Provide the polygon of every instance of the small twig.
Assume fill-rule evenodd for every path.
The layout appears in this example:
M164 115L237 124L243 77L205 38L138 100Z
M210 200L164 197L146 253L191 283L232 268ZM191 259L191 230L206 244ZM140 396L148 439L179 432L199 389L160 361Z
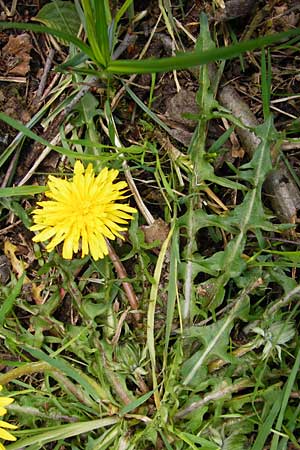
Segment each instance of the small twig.
M137 36L133 34L127 33L126 34L124 38L120 44L116 49L112 55L112 60L114 60L118 59L129 46L134 44L137 38Z
M3 1L4 0L0 0L0 5L2 8L4 12L7 16L10 16L10 11L5 5Z
M0 76L0 82L8 82L8 83L12 82L25 84L27 83L27 79L26 77L18 76L4 76L6 77Z
M113 344L111 345L116 345L118 342L120 337L123 324L126 319L127 316L129 311L130 311L130 307L129 307L122 313L117 325L116 330L111 342Z
M1 230L0 231L0 235L6 234L9 231L20 224L21 223L23 222L21 220L17 220L19 221L15 222L12 224L6 227Z
M5 174L5 176L1 185L1 188L6 187L10 179L15 168L16 161L18 160L20 153L20 148L18 148L15 152L13 157L10 162L9 166Z
M53 77L49 84L45 90L40 100L41 102L46 99L46 98L52 90L52 88L56 85L57 81L61 75L60 73L56 73Z
M124 405L127 405L131 403L133 399L131 399L126 391L124 390L122 385L118 379L118 376L108 366L108 361L104 351L101 344L98 340L99 339L94 339L95 345L99 352L101 356L106 375L110 385L112 386L116 393L119 397Z
M120 90L119 90L115 96L112 100L111 105L111 109L113 112L118 103L126 91L126 86L132 83L137 76L136 74L133 74ZM142 59L149 47L157 28L159 23L162 16L162 14L160 14L156 23L151 33L149 38L141 52L138 59Z
M298 285L298 286L291 290L290 292L280 299L274 304L268 308L267 308L265 312L265 316L268 317L272 316L277 310L284 307L288 305L293 298L297 295L300 296L300 285Z
M26 407L15 404L12 404L7 407L8 411L19 414L25 416L39 417L41 418L53 420L58 420L68 422L75 422L79 421L79 417L70 416L59 414L44 413L39 410L38 408L30 407Z
M52 149L48 146L43 149L43 150L39 157L37 158L32 166L28 171L21 181L18 184L18 186L21 186L25 184L32 176L37 168L46 157L51 151ZM49 143L52 145L57 145L61 139L61 135L59 132L54 139ZM66 135L73 129L73 125L69 124L68 123L65 129L65 133Z
M128 164L125 159L122 164L126 180L133 195L139 209L139 210L144 217L149 226L155 222L154 218L144 203L142 198L137 188L130 171ZM113 126L114 130L114 136L113 145L118 149L123 147L119 137L112 113L106 114L107 124ZM101 122L102 127L107 136L111 138L108 128L104 125L102 121ZM120 154L121 157L124 156L121 152Z
M49 72L50 71L55 52L54 49L50 49L50 51L47 57L47 58L44 69L36 95L35 99L33 101L33 105L35 105L39 103L44 92Z
M13 0L12 3L11 10L9 16L12 16L10 17L14 16L14 15L16 11L17 1L19 0Z
M110 258L114 266L120 280L123 280L128 278L126 271L122 263L119 258L107 239L107 244ZM139 305L138 300L131 284L127 281L122 281L122 285L130 305L133 310L138 310ZM137 322L141 322L141 315L139 312L135 312L134 317Z
M240 391L253 385L253 383L249 380L243 380L235 384L227 386L218 390L212 392L205 395L201 400L194 402L187 407L180 411L175 415L175 419L181 419L197 409L204 406L211 401L218 400L224 397L229 394Z
M59 371L55 370L52 369L51 374L52 377L59 382L63 389L72 394L80 403L84 404L89 407L93 406L93 403L89 397L84 393L80 387L80 385L76 385L69 380L64 374Z
M282 151L286 151L300 149L300 142L283 142L281 149Z

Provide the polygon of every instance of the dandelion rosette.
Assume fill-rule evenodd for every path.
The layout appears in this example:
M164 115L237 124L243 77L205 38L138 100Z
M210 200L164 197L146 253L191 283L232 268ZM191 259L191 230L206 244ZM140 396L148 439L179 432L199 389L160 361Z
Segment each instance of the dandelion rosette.
M48 184L49 190L44 193L50 199L36 203L40 208L33 210L33 217L34 225L29 229L40 232L33 238L34 242L50 241L45 248L50 252L58 245L63 242L62 256L66 259L72 259L73 253L77 253L81 246L81 257L91 254L94 260L98 260L108 254L106 239L114 240L117 236L123 239L121 232L126 231L128 223L136 209L119 202L127 197L128 184L124 181L114 182L118 176L119 170L104 168L96 177L91 163L86 169L80 161L76 161L72 180L61 179L54 176L49 176Z
M0 420L0 439L11 441L15 441L17 439L12 434L7 431L7 429L11 429L12 430L17 428L17 427L4 421ZM1 417L7 413L6 407L14 401L14 399L6 397L0 397L0 415ZM4 444L0 443L0 450L5 450ZM0 392L2 391L2 387L0 384Z

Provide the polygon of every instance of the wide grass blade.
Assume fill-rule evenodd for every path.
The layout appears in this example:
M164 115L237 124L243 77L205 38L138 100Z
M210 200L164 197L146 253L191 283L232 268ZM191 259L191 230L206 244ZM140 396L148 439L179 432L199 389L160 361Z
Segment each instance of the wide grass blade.
M261 48L281 41L300 34L300 28L289 30L289 31L261 37L256 39L246 41L226 47L216 48L201 52L197 51L181 54L174 57L170 57L158 59L149 59L136 61L130 60L125 60L111 61L106 70L111 73L129 74L138 73L144 73L167 72L173 70L177 70L207 64L214 61L233 58L245 52Z
M86 30L89 42L94 55L96 60L100 65L105 66L107 61L107 56L103 52L104 46L101 41L100 36L104 33L100 30L103 28L103 21L105 21L105 16L101 18L100 24L96 22L95 13L92 8L92 6L89 0L82 0L82 4L84 12L86 23ZM99 6L101 5L102 1L100 1ZM97 11L97 5L96 8Z
M75 436L90 432L97 429L107 427L116 424L120 419L117 417L110 417L108 418L100 419L77 423L57 426L49 428L45 431L43 431L38 434L34 436L19 440L16 442L5 447L8 450L18 450L26 447L30 445L39 444L41 449L44 444L62 439L66 439Z

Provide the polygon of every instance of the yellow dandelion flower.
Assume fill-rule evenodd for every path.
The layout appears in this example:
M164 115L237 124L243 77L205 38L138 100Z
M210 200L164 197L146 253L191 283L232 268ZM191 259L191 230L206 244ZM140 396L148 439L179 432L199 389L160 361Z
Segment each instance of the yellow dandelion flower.
M0 420L0 438L6 440L13 441L17 440L15 439L17 438L3 428L10 429L16 429L17 427L4 421Z
M13 402L14 400L14 399L6 397L0 397L0 416L6 415L7 411L5 408L7 406ZM2 391L2 387L0 384L0 392Z
M5 430L8 429L16 429L17 427L4 421L0 420L0 438L5 440L14 441L17 439L12 434ZM4 406L7 406L12 403L14 399L6 397L0 397L0 416L3 416L7 411ZM0 450L5 450L5 447L0 442ZM2 387L0 384L0 392L2 391Z
M119 173L117 170L104 168L96 177L91 163L85 170L81 161L76 161L73 179L70 181L49 175L48 185L49 189L45 194L50 200L36 203L41 207L33 210L33 220L35 224L29 229L40 232L32 240L36 242L50 241L45 248L50 252L59 244L63 242L62 256L66 259L71 259L74 253L78 252L80 245L82 258L90 253L95 261L108 254L106 238L114 240L116 236L122 238L121 232L127 229L128 221L132 219L132 214L137 211L129 205L117 202L126 198L127 183L123 181L114 183Z

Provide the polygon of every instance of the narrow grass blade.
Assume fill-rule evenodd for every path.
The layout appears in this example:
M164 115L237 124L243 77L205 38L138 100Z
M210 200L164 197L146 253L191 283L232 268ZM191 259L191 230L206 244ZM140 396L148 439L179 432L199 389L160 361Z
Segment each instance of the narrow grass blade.
M99 156L88 154L80 154L76 152L66 149L62 147L51 145L48 141L41 137L36 134L25 126L20 122L12 118L1 112L0 113L0 119L12 127L23 133L27 137L42 144L42 145L46 146L59 153L69 157L70 158L76 158L82 160L86 160L95 161L99 160Z
M280 410L277 420L275 428L280 433L284 418L284 417L289 400L291 392L293 388L299 370L300 364L300 348L299 348L295 362L284 388L284 392ZM270 450L277 450L278 446L279 438L279 434L274 434L271 445Z
M130 96L145 113L155 122L168 133L171 134L171 129L152 111L144 104L128 86L124 85L126 91Z
M129 404L120 409L119 414L121 416L125 415L126 414L135 409L144 403L153 395L154 391L155 390L152 390L148 392L140 397Z
M8 296L4 301L1 307L0 312L0 325L2 326L6 317L10 312L16 299L20 292L21 291L25 275L25 271L16 283L16 284Z
M105 56L102 51L102 45L98 35L99 31L103 25L103 20L105 20L105 15L99 24L96 24L95 16L95 12L92 10L92 6L89 0L82 0L82 5L86 21L86 30L89 42L94 55L96 60L100 65L105 66L106 64L106 60ZM95 6L97 9L97 2ZM103 2L100 0L100 4Z
M114 27L116 28L118 24L118 23L127 10L133 2L133 0L125 0L125 1L122 5L118 10L116 13L114 21Z
M154 326L155 310L158 293L160 279L164 260L170 240L174 231L174 225L173 225L168 235L161 248L157 261L154 273L154 281L151 288L150 294L148 311L147 318L147 343L152 369L152 380L154 392L154 397L157 409L160 405L160 399L157 390L156 365L155 339L154 338Z
M65 41L73 43L77 47L86 54L92 59L95 60L94 55L90 47L82 42L82 41L75 36L65 32L47 27L40 25L29 23L4 22L3 22L0 22L0 29L15 29L26 30L31 31L37 33L46 33L55 36L64 40Z
M264 422L260 425L258 434L254 443L252 450L262 450L266 447L264 447L266 440L270 433L273 424L280 410L281 405L282 401L282 392L278 392L276 395L276 398L270 411Z
M271 68L270 53L268 49L267 53L268 59L266 62L266 52L263 48L262 52L261 61L261 86L263 106L264 119L267 120L270 115L270 104L271 84Z
M179 230L175 228L171 244L170 255L170 264L168 289L168 293L167 314L166 321L165 340L163 361L163 368L165 369L167 365L167 361L169 342L171 334L174 314L176 301L178 294L178 282L177 278L178 270L179 250L178 246L179 236ZM177 220L174 218L174 222Z
M95 8L95 25L97 40L99 44L101 51L105 61L105 65L109 64L110 56L110 48L108 34L108 25L106 15L106 9L105 0L99 0L94 2Z

